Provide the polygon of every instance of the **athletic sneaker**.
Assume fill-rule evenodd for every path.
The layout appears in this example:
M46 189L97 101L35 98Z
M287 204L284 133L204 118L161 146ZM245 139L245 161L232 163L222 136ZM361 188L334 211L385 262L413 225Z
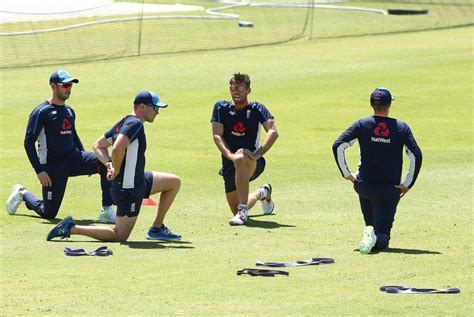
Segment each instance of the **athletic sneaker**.
M115 223L116 213L112 207L113 206L107 206L101 208L98 221L101 223L108 223L113 224Z
M150 227L147 234L146 238L150 240L160 240L177 241L181 239L181 234L177 233L172 233L166 226L162 225L160 228L154 227Z
M262 185L260 189L259 190L261 191L263 198L259 200L261 201L261 206L265 215L268 215L272 213L274 209L274 204L271 198L272 191L272 187L271 184L265 183L267 184Z
M23 185L17 184L13 186L11 193L8 199L7 198L6 206L7 212L11 215L15 214L20 204L24 201L23 198L22 190L26 189L22 186Z
M229 224L232 225L244 225L245 223L248 219L248 211L244 209L239 209L237 213L229 220Z
M47 236L47 241L49 241L57 237L61 237L61 239L68 238L69 238L71 234L70 232L71 228L75 226L76 224L71 216L68 216L62 220L51 230Z
M360 249L359 249L361 254L368 254L372 249L375 246L377 238L375 234L373 226L367 226L366 228L365 226L363 233L363 237L360 245Z

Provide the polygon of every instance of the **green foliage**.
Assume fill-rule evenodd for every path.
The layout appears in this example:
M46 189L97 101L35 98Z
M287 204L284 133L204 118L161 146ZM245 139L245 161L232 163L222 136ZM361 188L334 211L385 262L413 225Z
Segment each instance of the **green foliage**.
M74 87L70 103L76 111L79 134L87 148L108 128L130 110L134 94L143 89L153 89L171 106L161 112L155 123L146 125L148 142L147 169L177 173L183 180L182 189L165 221L171 229L184 234L182 243L147 242L144 235L154 216L154 207L144 207L128 244L103 243L76 236L68 241L46 242L46 234L54 225L21 206L15 216L9 216L2 206L0 216L0 315L281 315L444 315L467 316L472 309L472 183L473 179L472 82L472 27L449 30L315 41L302 40L282 45L220 51L129 58L112 61L5 70L1 72L0 107L0 201L6 201L12 184L21 183L38 195L41 189L23 150L23 140L27 118L33 107L49 96L48 77L54 69L64 67L82 81ZM368 95L377 86L387 86L396 97L391 115L409 123L424 153L424 164L417 183L400 204L393 230L391 252L363 256L353 251L358 245L363 226L356 195L348 182L342 179L332 158L331 145L334 139L356 119L370 114ZM249 72L253 88L251 98L267 105L276 118L281 137L267 156L267 169L259 179L251 184L251 190L268 181L274 186L275 215L261 216L257 205L248 227L229 227L227 222L231 215L226 204L222 179L218 176L219 154L212 140L209 121L214 101L228 98L227 81L234 71ZM100 205L100 181L97 176L71 178L59 216L73 215L81 224L95 223ZM336 264L288 269L290 277L261 278L235 275L238 269L254 266L255 260L280 261L304 260L311 257L334 257ZM396 296L380 293L377 287L390 284L423 287L460 287L461 295ZM94 249L107 244L115 255L104 258L68 258L61 253L64 247ZM357 163L357 148L348 151L350 165L354 171Z

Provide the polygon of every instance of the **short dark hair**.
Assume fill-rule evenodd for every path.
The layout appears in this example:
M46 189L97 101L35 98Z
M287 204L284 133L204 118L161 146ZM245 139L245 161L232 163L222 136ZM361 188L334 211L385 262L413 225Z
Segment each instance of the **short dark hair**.
M382 111L386 111L389 107L390 109L391 104L392 103L390 103L383 105L379 102L372 102L371 105L374 110L379 112Z
M234 73L232 77L230 78L229 83L230 84L238 83L237 84L243 83L248 87L250 87L251 82L248 74L237 72L239 73Z

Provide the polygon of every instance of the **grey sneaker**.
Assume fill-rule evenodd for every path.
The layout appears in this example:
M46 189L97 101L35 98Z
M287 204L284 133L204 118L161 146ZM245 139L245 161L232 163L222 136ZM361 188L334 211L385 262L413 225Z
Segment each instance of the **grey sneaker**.
M115 223L116 213L112 206L109 206L101 208L98 220L101 223L106 223L113 224Z
M18 184L17 184L13 186L11 193L8 199L7 198L6 206L7 212L11 215L15 214L19 206L24 200L23 201L23 196L21 191L25 189L22 185Z
M359 250L361 254L368 254L376 244L377 238L375 234L373 226L368 226L364 228L362 242L361 240L360 248Z

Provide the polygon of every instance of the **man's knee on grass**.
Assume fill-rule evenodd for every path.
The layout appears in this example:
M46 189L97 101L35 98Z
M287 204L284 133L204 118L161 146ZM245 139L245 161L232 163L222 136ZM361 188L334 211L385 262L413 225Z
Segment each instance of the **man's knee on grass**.
M55 219L58 214L59 210L59 207L57 206L52 206L54 207L48 206L47 208L45 207L42 208L41 213L41 218L51 220L51 219Z
M117 242L126 242L128 239L133 229L137 219L137 217L120 216L116 218L116 223L114 229Z

